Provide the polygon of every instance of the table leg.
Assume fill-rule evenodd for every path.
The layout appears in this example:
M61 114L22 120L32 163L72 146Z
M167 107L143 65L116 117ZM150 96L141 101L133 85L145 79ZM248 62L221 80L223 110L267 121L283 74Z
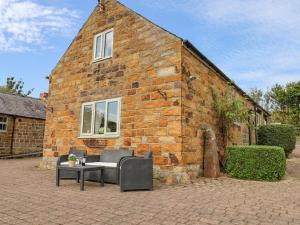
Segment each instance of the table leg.
M59 187L60 183L60 170L57 166L56 171L56 186Z
M84 191L84 172L82 169L80 172L80 190L83 191Z
M101 183L102 188L104 185L104 169L102 169L100 170L101 174L100 177Z
M77 183L81 182L80 181L80 171L78 171L77 174Z

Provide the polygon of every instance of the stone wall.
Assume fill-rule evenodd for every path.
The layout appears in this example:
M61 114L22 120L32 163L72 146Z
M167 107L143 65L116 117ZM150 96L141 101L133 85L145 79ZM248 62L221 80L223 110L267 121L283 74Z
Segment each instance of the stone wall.
M153 151L156 177L165 178L165 174L181 162L181 40L153 24L115 1L108 1L104 7L97 6L92 15L78 34L70 47L53 71L50 80L46 126L44 145L44 157L43 166L52 167L55 163L54 157L67 153L71 147L87 150L89 154L99 154L102 149L111 149L124 148L133 149L137 155L142 155L149 150ZM80 114L82 103L109 99L121 96L121 133L119 137L90 140L86 138L80 138ZM95 35L110 28L114 28L114 45L112 58L96 62L92 62L93 40ZM91 147L90 143L98 142L98 147Z
M203 142L201 129L210 126L216 131L216 135L220 136L216 128L217 124L216 117L212 108L212 99L210 95L210 87L214 86L219 90L223 90L227 84L218 74L183 48L182 40L150 22L146 19L113 0L105 0L102 6L97 6L51 74L50 79L44 147L43 167L54 168L58 155L67 154L71 147L87 150L88 154L100 154L103 149L111 149L124 148L133 149L136 155L143 155L146 151L151 150L154 156L154 172L155 178L168 183L187 183L202 173L202 148ZM80 127L81 107L83 103L110 99L121 97L121 131L119 137L94 139L80 137ZM114 33L113 57L102 61L92 62L94 35L112 28ZM197 76L197 80L190 82L188 77L190 73ZM239 135L236 139L242 140L240 128L235 133ZM223 144L218 140L219 146ZM234 144L234 139L229 141Z
M184 164L193 165L200 165L201 169L203 166L203 129L208 128L213 129L216 135L221 157L224 157L224 142L219 128L218 119L213 106L212 88L220 93L226 89L229 83L209 65L195 54L188 49L184 47L182 49L182 73L183 77L182 90L182 103L183 111L182 115L183 147L182 153ZM229 145L243 144L243 130L248 129L246 125L237 123L230 128L227 143ZM253 103L246 101L249 109L254 109ZM255 143L255 133L252 129L252 143ZM236 95L242 99L246 99L237 90ZM197 79L191 80L189 77L194 77Z
M45 121L43 120L17 117L16 119L15 126L14 138L13 149L13 154L25 154L38 152L42 152L43 148L43 140L45 125Z
M0 132L0 156L10 155L13 154L13 155L40 152L43 150L43 141L45 121L43 120L27 118L19 117L14 118L13 116L8 116L8 128L6 132ZM14 135L13 132L13 128L15 122ZM12 136L13 137L13 144L12 141ZM11 150L11 146L14 148Z
M13 118L12 116L8 116L7 132L0 132L0 156L2 156L9 155L11 152L11 141L12 137L13 123Z

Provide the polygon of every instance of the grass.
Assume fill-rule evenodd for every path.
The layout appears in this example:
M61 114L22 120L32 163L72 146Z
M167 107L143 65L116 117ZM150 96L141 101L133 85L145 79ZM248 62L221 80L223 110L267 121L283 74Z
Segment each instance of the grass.
M300 141L300 136L297 136L297 141Z

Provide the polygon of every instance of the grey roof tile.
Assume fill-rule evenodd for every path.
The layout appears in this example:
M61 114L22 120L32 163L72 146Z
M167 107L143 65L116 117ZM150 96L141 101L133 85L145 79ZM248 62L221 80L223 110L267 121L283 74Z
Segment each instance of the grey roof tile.
M8 94L0 93L0 114L12 115L30 118L45 119L46 117L46 108L45 106L40 99L33 98L29 97L24 97Z

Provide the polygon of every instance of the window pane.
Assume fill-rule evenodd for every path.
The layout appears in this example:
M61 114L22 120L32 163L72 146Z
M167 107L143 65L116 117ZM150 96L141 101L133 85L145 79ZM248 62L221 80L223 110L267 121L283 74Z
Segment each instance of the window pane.
M0 125L0 131L3 131L4 130L3 127L5 125L1 124Z
M7 125L3 125L3 130L6 131Z
M83 118L82 133L85 134L89 134L91 133L92 117L92 105L86 105L88 106L84 106Z
M108 119L107 126L107 131L108 133L112 133L117 132L117 123L119 115L118 114L118 102L112 102L108 103L108 110L107 121Z
M102 35L101 35L97 37L96 41L95 54L95 58L97 59L101 57L102 42Z
M113 40L113 32L108 32L110 33L106 33L105 36L105 56L103 57L108 57L112 56L112 52Z
M7 118L6 120L6 117L2 117L4 116L0 117L0 122L6 122Z
M104 134L105 118L105 103L103 102L96 104L95 115L95 134Z

